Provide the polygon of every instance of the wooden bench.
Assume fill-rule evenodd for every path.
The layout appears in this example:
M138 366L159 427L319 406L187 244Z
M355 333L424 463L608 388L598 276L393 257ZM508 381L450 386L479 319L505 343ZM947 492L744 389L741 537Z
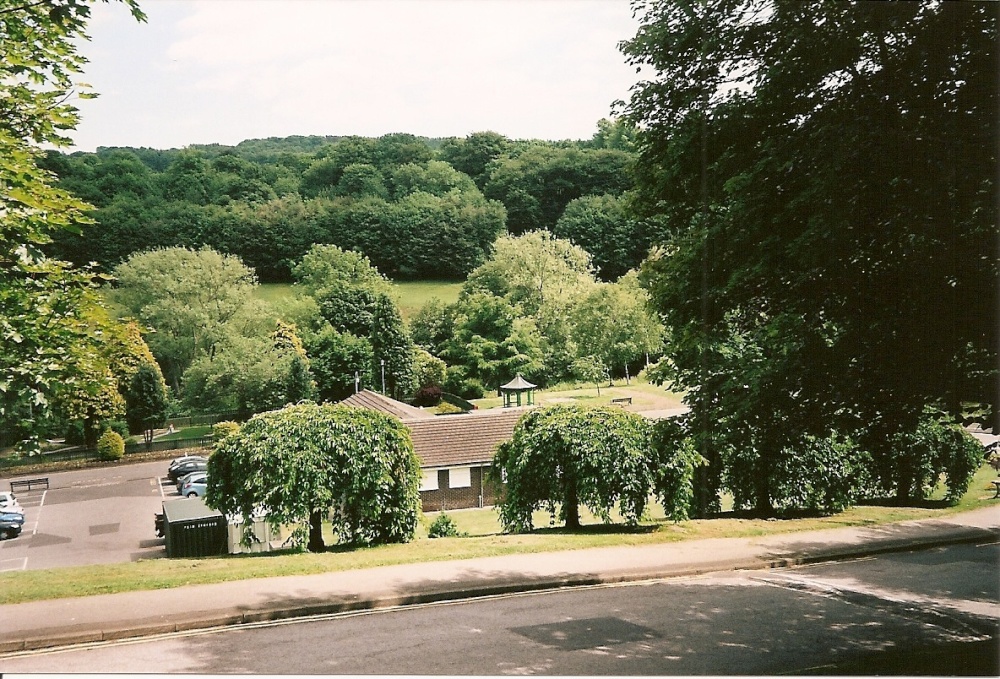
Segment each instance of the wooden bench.
M45 489L49 489L49 480L46 476L42 478L26 479L11 481L10 484L10 489L12 493L15 488L24 488L29 491L33 489L33 487L39 487L44 486Z
M994 485L995 493L992 499L996 499L1000 498L1000 479L990 481Z
M623 406L632 404L632 397L622 397L620 398L615 398L611 399L611 405L618 405Z

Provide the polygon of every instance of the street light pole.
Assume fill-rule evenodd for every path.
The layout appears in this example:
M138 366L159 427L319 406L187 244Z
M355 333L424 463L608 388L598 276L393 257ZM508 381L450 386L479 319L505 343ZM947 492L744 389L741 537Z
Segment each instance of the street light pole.
M358 371L355 371L355 393L357 394L359 391L359 384L360 380L359 373Z
M381 374L382 390L382 394L385 395L385 360L380 358Z

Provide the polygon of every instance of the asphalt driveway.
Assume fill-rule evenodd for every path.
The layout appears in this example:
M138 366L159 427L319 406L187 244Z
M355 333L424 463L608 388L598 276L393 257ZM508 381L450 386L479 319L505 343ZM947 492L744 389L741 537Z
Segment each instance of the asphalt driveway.
M26 521L22 534L16 538L0 541L0 571L49 569L58 567L116 563L166 557L163 539L155 537L154 514L160 512L163 500L180 499L175 488L166 478L167 460L145 463L48 474L50 489L16 490L19 503L24 507ZM0 480L0 487L6 487L13 478Z

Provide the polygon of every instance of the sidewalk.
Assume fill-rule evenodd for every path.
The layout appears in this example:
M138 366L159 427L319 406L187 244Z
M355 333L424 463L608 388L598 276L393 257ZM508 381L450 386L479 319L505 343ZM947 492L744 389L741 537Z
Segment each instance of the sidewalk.
M637 547L617 547L393 566L316 575L283 577L0 606L4 632L0 642L0 653L273 620L568 586L633 581L741 569L764 569L966 542L1000 540L1000 504L939 519L904 522L869 528L843 528L752 538L722 538Z

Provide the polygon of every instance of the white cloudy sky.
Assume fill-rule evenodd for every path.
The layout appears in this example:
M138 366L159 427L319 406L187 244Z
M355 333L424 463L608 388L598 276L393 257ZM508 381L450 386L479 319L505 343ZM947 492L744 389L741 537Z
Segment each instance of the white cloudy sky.
M247 138L316 134L377 136L395 131L427 136L464 136L473 131L494 130L512 138L581 139L592 136L598 119L609 116L613 100L626 98L636 76L617 48L618 41L632 37L638 25L626 0L144 0L148 23L137 24L119 3L96 5L89 31L93 39L80 50L91 62L81 80L92 85L101 97L78 103L83 119L74 136L76 149L90 151L99 146L181 147L195 143L235 144Z

